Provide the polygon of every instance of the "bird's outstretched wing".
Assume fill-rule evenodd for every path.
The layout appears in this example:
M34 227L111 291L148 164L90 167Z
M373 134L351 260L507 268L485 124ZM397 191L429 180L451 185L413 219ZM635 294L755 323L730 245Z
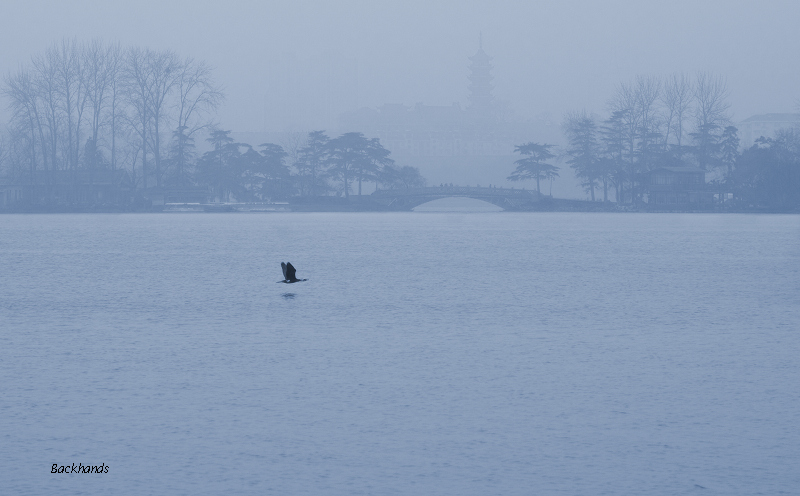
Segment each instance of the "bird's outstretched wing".
M284 280L288 280L287 269L287 264L283 262L281 262L282 272L283 272Z
M285 274L285 278L290 281L293 282L297 281L296 274L296 269L292 266L291 262L286 264Z

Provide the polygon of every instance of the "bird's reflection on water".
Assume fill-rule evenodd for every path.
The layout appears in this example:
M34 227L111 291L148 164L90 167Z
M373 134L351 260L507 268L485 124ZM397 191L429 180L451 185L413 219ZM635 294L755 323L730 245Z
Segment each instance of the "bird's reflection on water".
M281 296L285 299L294 299L296 295L295 293L283 293Z

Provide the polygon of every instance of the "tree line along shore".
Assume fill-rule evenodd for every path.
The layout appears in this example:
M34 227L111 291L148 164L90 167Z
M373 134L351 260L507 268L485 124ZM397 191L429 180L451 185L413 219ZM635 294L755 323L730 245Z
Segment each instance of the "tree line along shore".
M373 189L412 189L426 185L419 168L396 163L378 139L351 131L331 138L324 130L298 134L282 143L240 144L214 119L225 98L207 63L169 51L65 39L56 43L16 72L4 76L1 90L12 116L0 136L0 211L142 211L164 203L278 203L304 198L306 202L363 195L365 182ZM608 105L608 116L597 116L584 111L568 113L563 121L564 147L532 140L514 147L521 158L509 166L508 181L528 181L541 196L541 182L557 180L566 170L557 163L570 167L592 202L614 203L616 210L800 211L800 131L790 128L757 140L750 148L740 149L737 129L730 120L727 85L722 77L701 73L694 76L642 77L618 86Z

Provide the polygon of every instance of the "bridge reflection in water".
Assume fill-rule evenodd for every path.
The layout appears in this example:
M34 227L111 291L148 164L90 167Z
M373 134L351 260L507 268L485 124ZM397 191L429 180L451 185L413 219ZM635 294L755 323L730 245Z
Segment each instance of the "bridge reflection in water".
M505 210L520 210L531 204L540 200L536 191L505 188L454 186L443 186L439 187L431 187L383 190L378 190L371 194L369 198L391 210L409 210L428 202L445 198L461 197L484 201L495 205Z

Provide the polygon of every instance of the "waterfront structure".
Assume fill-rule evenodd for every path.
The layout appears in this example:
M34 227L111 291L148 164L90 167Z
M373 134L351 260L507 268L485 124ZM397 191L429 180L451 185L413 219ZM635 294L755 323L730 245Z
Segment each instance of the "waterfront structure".
M643 174L642 181L647 193L647 204L652 208L700 209L712 207L714 193L708 189L705 179L705 170L693 167L661 167Z

